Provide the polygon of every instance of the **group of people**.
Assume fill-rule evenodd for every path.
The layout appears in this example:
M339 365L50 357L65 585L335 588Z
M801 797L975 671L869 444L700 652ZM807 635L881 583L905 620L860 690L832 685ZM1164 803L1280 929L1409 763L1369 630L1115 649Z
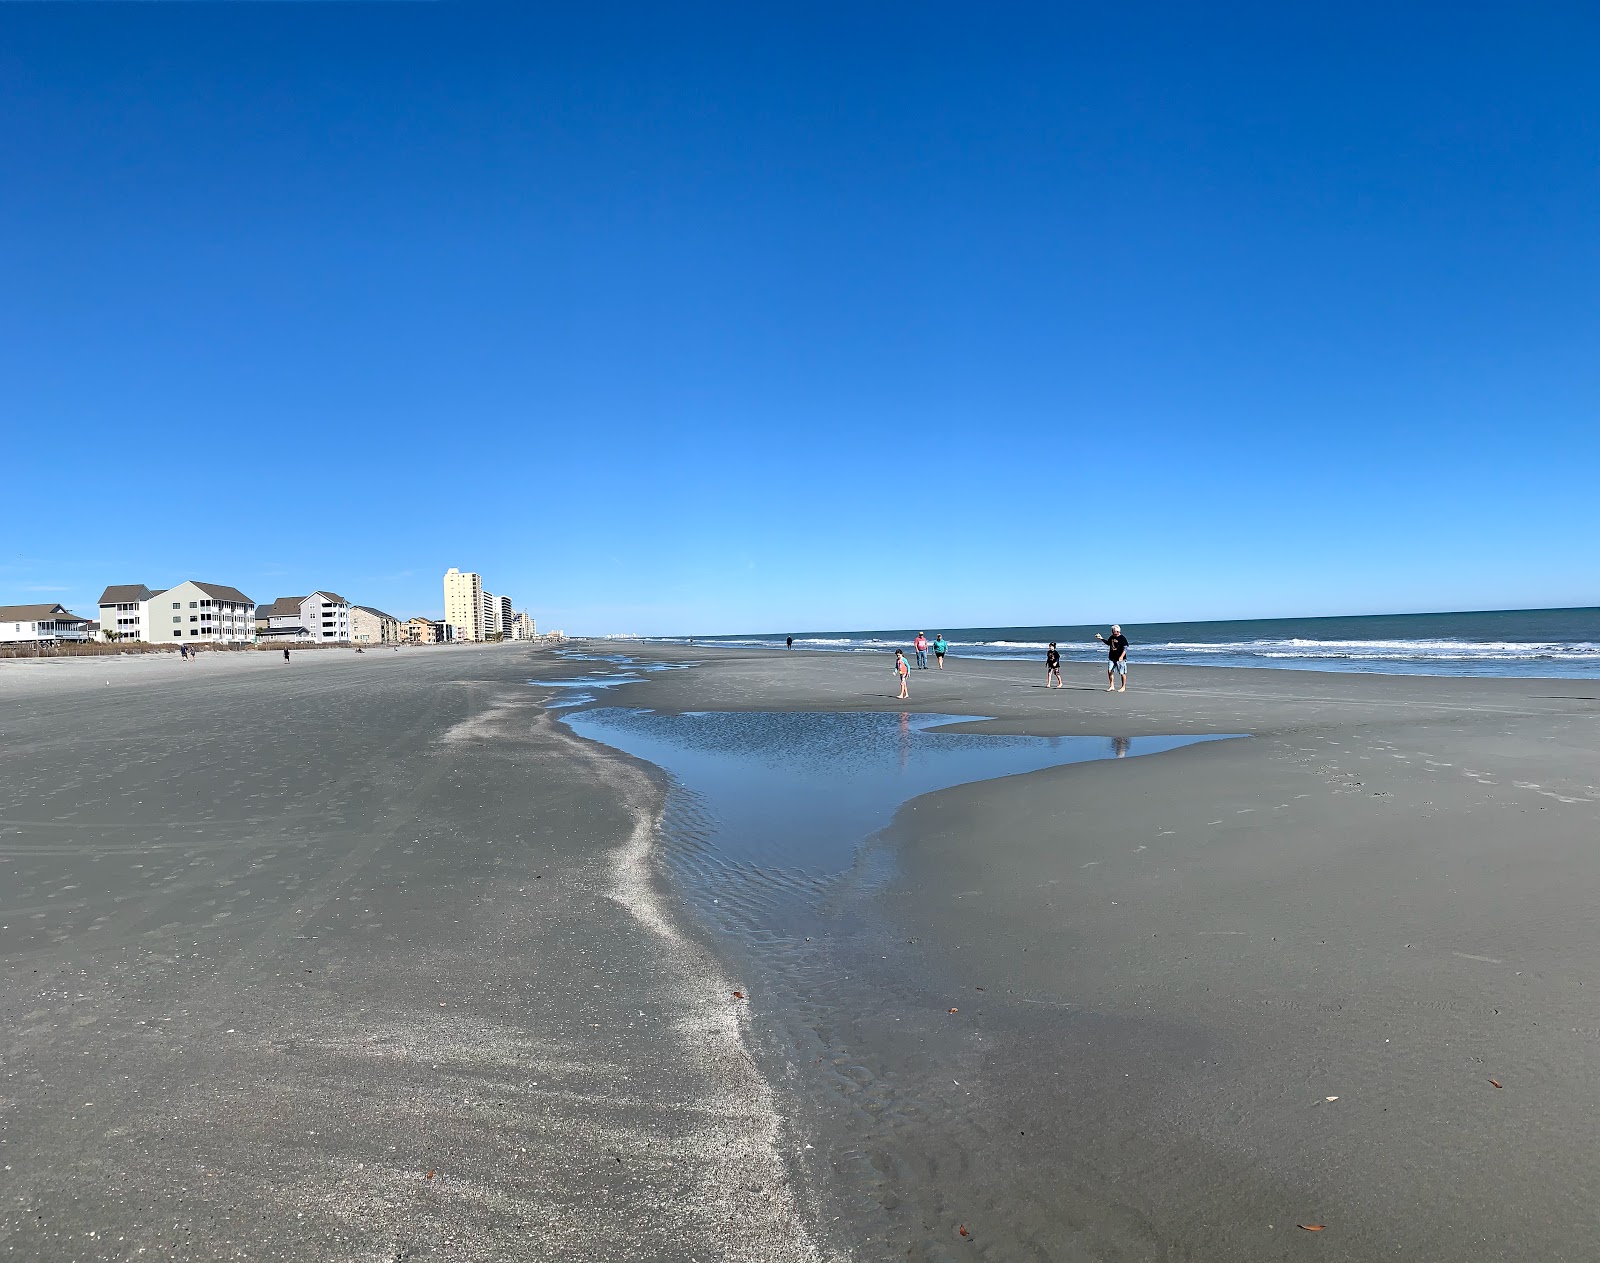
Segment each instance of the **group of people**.
M928 650L933 649L939 671L944 669L944 661L948 648L948 643L942 633L938 633L933 641L929 641L924 632L919 631L913 643L917 668L928 669ZM900 685L899 699L909 698L908 686L910 666L906 659L902 650L896 649L895 667Z
M1109 653L1108 668L1108 691L1126 691L1127 681L1129 640L1122 632L1120 625L1113 625L1109 637L1096 632L1095 639L1107 647ZM1051 641L1046 652L1047 688L1064 688L1060 672L1060 654L1056 642ZM903 650L896 648L894 664L900 687L899 699L908 699L910 665ZM927 654L930 644L923 632L919 632L913 643L917 668L927 669ZM931 643L939 669L943 670L948 644L941 632Z

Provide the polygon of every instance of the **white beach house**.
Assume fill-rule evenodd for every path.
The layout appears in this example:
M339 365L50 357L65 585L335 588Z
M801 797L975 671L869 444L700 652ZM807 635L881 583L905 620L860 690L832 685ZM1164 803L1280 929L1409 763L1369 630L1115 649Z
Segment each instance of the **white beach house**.
M0 643L55 644L65 642L83 642L93 639L94 621L74 615L59 603L0 606Z

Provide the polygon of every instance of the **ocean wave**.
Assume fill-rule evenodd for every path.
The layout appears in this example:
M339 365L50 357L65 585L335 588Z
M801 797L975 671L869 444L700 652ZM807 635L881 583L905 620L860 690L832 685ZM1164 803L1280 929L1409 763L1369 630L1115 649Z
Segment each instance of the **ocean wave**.
M1457 640L1330 640L1289 639L1234 642L1167 642L1135 647L1149 653L1252 655L1295 658L1352 657L1410 659L1539 658L1553 657L1578 659L1600 655L1600 645L1592 642L1473 642Z

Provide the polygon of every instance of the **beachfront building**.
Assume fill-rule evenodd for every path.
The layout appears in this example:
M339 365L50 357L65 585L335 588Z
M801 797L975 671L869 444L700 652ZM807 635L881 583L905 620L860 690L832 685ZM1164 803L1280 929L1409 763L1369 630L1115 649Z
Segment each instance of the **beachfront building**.
M446 622L427 618L423 616L415 616L404 624L405 636L411 643L420 644L446 643L455 640L454 629Z
M278 598L269 604L257 608L256 615L256 627L258 638L262 641L283 641L302 642L311 638L309 629L302 621L301 602L304 598L291 596Z
M454 628L457 640L481 641L486 638L487 628L485 619L486 597L481 574L473 572L463 572L452 566L444 576L444 622Z
M29 604L0 607L0 643L26 643L40 645L51 645L66 642L85 642L93 639L95 622L75 615L59 604Z
M143 584L106 586L99 601L99 623L101 636L107 640L151 641L152 603L157 594Z
M263 640L323 643L348 643L351 639L350 604L336 593L318 591L305 596L280 597L257 612L256 620L258 633Z
M532 640L537 637L536 623L532 616L526 611L521 611L510 617L510 629L507 634L507 638L521 641Z
M173 643L180 640L193 644L250 644L255 640L256 606L252 599L233 586L187 581L170 589L153 594L149 601L148 639L155 643Z
M499 599L493 594L486 591L482 594L482 603L481 616L483 632L481 639L494 639L499 637L501 633Z
M349 610L350 639L358 644L396 644L405 638L400 620L394 616L372 607L354 605Z
M504 639L515 639L513 624L514 614L512 599L506 596L498 597L498 628Z

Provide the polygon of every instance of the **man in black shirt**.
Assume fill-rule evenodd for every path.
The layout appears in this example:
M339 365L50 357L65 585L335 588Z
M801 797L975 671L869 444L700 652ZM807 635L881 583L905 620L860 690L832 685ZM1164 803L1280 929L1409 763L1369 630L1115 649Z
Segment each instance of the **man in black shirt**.
M1108 675L1108 692L1116 688L1116 676L1119 672L1122 678L1120 691L1126 691L1127 683L1127 656L1129 641L1122 633L1119 625L1112 625L1110 638L1096 634L1096 638L1107 646L1109 652Z

